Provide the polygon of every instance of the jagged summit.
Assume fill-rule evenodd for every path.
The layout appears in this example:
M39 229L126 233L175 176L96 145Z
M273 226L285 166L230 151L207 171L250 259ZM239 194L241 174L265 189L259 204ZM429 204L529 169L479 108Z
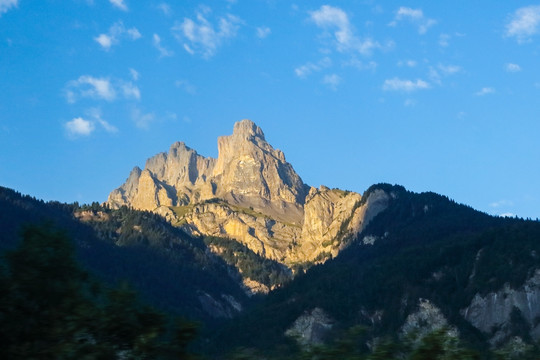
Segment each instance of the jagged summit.
M160 206L179 206L196 203L213 198L219 198L235 204L253 208L270 215L285 216L300 222L301 210L308 188L284 157L283 153L267 143L263 131L253 122L247 119L235 123L232 135L218 137L218 159L203 157L182 142L176 142L170 148L168 153L160 153L147 160L144 170L133 171L125 184L111 193L107 202L113 207L127 205L146 210L153 210Z
M289 265L335 255L346 244L342 240L349 239L360 230L374 215L385 207L387 198L384 192L377 194L360 205L361 196L356 193L323 187L316 189L305 184L285 158L283 152L272 147L266 140L263 131L252 121L246 119L235 123L232 135L218 137L218 159L202 156L182 142L174 142L167 153L160 153L147 160L144 169L134 168L124 184L110 193L107 203L114 208L124 205L138 209L157 212L194 234L228 237L243 243L256 252Z
M254 122L248 119L244 119L239 121L234 124L233 132L233 136L242 137L248 139L252 137L258 137L265 141L264 133L261 128L257 126Z

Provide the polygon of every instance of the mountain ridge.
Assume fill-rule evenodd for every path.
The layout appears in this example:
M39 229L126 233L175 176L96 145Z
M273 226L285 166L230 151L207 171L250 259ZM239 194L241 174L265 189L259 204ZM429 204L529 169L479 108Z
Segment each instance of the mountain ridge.
M361 194L321 186L317 189L304 183L291 164L287 162L282 151L274 148L268 143L262 130L253 121L245 119L234 124L232 135L218 137L218 159L203 157L182 142L173 143L168 153L160 153L149 158L143 169L135 167L124 184L110 193L107 204L114 209L124 205L138 209L156 212L194 235L229 237L242 243L263 256L280 262L292 268L298 264L323 261L337 255L376 213L383 210L389 195L379 191L368 201L363 201Z

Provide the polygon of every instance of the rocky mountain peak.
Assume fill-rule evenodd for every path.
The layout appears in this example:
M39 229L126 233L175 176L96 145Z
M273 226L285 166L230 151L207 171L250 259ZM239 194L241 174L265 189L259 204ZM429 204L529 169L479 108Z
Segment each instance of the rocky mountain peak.
M257 126L254 122L248 119L244 119L239 121L234 124L233 137L248 139L255 137L257 137L264 141L265 141L265 137L263 132L261 128Z
M372 216L385 206L385 201L367 201L361 207L359 194L321 186L319 190L312 188L305 184L281 151L272 147L266 140L263 131L252 121L246 119L235 123L232 135L218 137L218 159L202 156L182 142L173 143L168 152L160 153L148 159L143 170L135 168L124 184L109 195L108 203L113 209L124 205L138 209L153 211L162 215L174 223L182 224L187 231L195 234L234 238L264 256L289 264L312 260L337 253L348 241L340 241L358 233Z

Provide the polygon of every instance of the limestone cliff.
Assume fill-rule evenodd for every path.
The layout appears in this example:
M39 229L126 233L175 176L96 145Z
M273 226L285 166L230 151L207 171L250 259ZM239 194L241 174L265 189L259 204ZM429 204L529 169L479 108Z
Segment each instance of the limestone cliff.
M513 290L508 284L497 292L492 292L483 296L476 294L469 306L461 310L462 316L475 327L484 333L489 335L491 345L498 345L507 339L510 333L512 312L518 312L528 325L531 337L536 340L540 339L540 324L537 323L540 316L540 268L519 288Z
M318 189L306 185L285 158L283 152L274 148L266 141L263 131L249 119L235 123L232 135L218 137L218 159L204 157L181 142L174 143L167 153L160 153L148 159L143 170L134 168L125 183L110 194L107 202L113 209L124 205L138 209L153 211L160 214L173 223L196 235L208 235L232 238L244 244L257 253L290 266L300 263L323 261L339 252L375 215L386 207L389 196L382 191L374 192L366 199L362 199L361 195L353 192L331 189L322 186Z

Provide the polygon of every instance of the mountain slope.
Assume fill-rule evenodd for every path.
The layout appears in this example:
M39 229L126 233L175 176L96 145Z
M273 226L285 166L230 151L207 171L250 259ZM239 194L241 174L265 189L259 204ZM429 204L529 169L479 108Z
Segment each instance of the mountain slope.
M67 231L69 237L75 240L78 257L82 264L95 275L112 284L125 280L141 294L142 298L161 308L194 319L205 321L233 316L249 301L239 282L241 278L236 269L209 251L203 240L191 237L178 228L174 228L158 215L124 208L109 210L95 203L91 206L82 207L54 202L46 203L0 187L0 250L12 249L18 242L20 229L25 224L49 222L59 229Z
M374 218L353 244L343 251L334 259L312 268L284 287L270 294L265 301L230 325L217 340L218 348L234 341L225 335L244 329L235 340L235 344L269 349L290 342L284 334L301 321L314 324L300 332L301 338L310 339L314 328L334 328L327 336L354 325L360 324L367 327L372 338L388 335L393 336L421 327L435 329L443 324L457 330L461 336L478 348L504 344L513 334L527 340L539 338L540 292L539 272L540 266L540 222L492 217L451 201L447 198L433 193L414 194L401 187L382 184L368 189L363 197L369 197L370 192L383 191L389 195L390 200L387 208ZM329 320L321 320L321 310Z

